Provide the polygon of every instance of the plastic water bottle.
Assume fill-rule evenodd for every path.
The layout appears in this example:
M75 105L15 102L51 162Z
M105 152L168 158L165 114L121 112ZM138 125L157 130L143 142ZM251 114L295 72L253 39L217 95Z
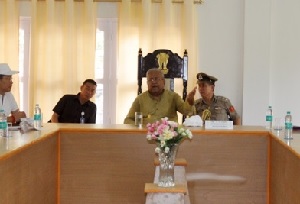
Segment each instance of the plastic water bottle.
M36 104L34 110L34 129L39 130L41 130L41 126L42 122L41 119L42 121L42 116L41 109L38 104Z
M266 112L266 129L271 130L272 128L272 122L273 118L272 113L272 106L268 106L268 108Z
M86 123L85 122L84 114L85 116L85 114L82 110L80 120L81 125L82 124Z
M0 135L3 137L8 137L8 129L7 118L3 109L1 109L0 112Z
M292 116L290 111L287 111L287 113L285 117L285 133L284 138L287 139L293 139L292 132L293 127L292 122Z

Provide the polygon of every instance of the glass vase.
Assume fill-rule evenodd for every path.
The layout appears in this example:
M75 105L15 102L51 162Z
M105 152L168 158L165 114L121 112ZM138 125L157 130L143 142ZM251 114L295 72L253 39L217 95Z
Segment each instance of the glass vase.
M176 144L172 146L171 145L169 150L167 153L162 150L158 153L158 157L160 164L158 182L158 186L163 187L171 187L175 186L174 173L174 164L176 156L178 149L178 145Z

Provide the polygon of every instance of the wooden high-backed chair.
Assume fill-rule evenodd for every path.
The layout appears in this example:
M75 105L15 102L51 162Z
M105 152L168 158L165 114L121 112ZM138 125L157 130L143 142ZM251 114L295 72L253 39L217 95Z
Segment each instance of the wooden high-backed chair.
M187 91L188 69L188 61L187 50L184 51L184 56L180 57L177 53L173 53L171 50L163 49L154 50L152 53L148 53L144 58L142 54L142 50L140 47L138 55L138 95L142 93L142 77L146 77L146 73L149 69L157 67L162 70L165 76L165 79L169 79L170 86L169 89L174 92L174 78L181 78L183 81L183 93L182 97L184 101L187 95Z

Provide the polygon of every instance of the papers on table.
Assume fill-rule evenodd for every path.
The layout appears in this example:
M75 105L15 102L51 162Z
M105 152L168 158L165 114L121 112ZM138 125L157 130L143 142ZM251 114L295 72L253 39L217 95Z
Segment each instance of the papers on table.
M194 115L190 117L185 119L184 123L183 124L183 125L193 127L201 127L203 123L203 122L200 116L198 115Z
M18 131L20 128L20 126L9 126L8 129L8 131Z

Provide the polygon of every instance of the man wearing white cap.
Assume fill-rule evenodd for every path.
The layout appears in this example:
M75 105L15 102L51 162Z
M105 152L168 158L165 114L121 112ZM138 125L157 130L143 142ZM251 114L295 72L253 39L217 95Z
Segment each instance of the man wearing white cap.
M9 64L4 63L0 63L0 109L3 109L8 117L8 121L13 123L13 124L21 120L19 119L21 118L25 118L26 116L25 112L19 110L18 106L14 97L11 92L11 88L13 83L12 80L12 75L20 72L16 71L12 71L8 65Z

